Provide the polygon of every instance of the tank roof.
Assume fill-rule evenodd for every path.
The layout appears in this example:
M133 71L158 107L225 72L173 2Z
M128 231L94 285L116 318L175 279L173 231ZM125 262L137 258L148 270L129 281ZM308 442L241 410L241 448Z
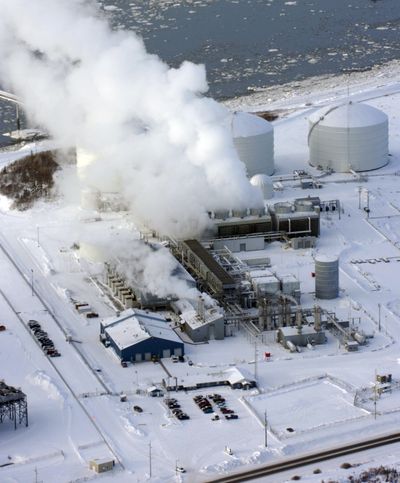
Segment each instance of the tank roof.
M252 176L250 180L250 183L254 186L272 185L274 183L273 182L270 176L263 174L257 174L253 176Z
M272 124L257 115L245 112L235 111L232 115L231 126L232 124L232 133L234 138L255 136L267 133L270 133L273 129Z
M309 117L309 121L320 126L336 128L345 127L354 127L352 128L371 126L384 123L388 121L388 118L386 114L378 109L366 104L349 102L341 105L327 106L313 113Z

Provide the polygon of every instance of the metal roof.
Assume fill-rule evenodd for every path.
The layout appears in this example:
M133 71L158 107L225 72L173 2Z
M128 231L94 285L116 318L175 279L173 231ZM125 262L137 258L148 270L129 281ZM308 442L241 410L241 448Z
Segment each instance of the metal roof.
M187 245L194 254L201 259L201 260L206 266L223 285L235 286L235 281L226 271L212 256L201 244L198 240L185 240L183 243Z

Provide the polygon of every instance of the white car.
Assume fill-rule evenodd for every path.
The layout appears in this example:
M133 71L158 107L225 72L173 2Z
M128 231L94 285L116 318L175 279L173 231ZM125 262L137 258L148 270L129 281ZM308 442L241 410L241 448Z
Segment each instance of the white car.
M179 466L176 466L176 472L183 473L187 472L186 471L183 467Z

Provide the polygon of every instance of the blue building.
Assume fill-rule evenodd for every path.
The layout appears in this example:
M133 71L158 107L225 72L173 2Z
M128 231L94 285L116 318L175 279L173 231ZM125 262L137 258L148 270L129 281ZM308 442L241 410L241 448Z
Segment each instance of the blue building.
M104 344L111 346L122 361L130 361L134 362L149 361L155 358L165 358L173 355L178 356L184 355L184 345L182 341L173 330L165 319L156 314L145 311L134 309L130 309L121 313L118 317L106 320L101 322L101 332L100 337Z

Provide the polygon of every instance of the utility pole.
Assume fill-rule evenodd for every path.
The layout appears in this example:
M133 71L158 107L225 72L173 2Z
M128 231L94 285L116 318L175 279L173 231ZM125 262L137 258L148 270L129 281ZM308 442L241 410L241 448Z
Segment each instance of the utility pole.
M264 416L264 437L265 447L269 446L268 445L267 432L267 412L265 409Z
M152 475L152 455L151 440L149 443L149 476L151 479Z
M255 356L254 369L254 377L256 382L257 382L258 376L257 356L258 355L257 346L257 337L255 337L255 343L254 347L255 351L254 358Z
M358 189L358 208L361 209L361 198L362 186L359 186Z
M374 391L374 418L376 421L377 413L377 372L375 368L375 374Z
M380 333L381 330L381 303L378 303L378 329Z
M31 270L31 293L33 297L34 295L34 272L32 268Z

